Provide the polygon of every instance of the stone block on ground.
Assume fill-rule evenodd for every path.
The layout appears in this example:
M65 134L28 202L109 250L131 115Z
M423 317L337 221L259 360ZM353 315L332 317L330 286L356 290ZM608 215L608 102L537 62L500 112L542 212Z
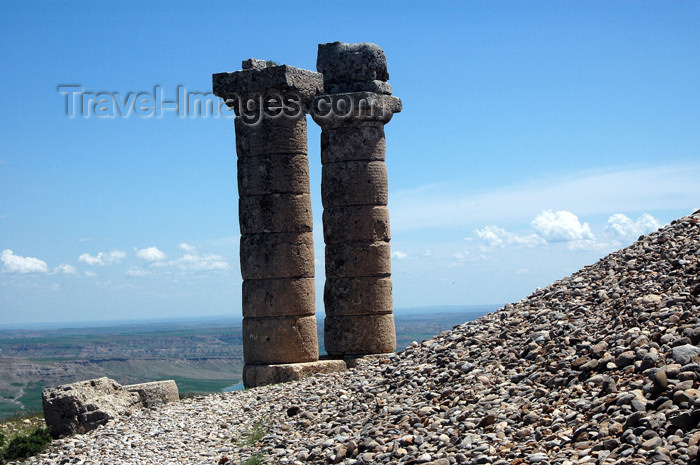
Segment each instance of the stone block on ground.
M347 364L342 360L320 360L314 362L282 364L260 365L245 365L243 371L243 382L245 387L249 388L298 380L320 373L329 373L347 370Z
M179 401L179 390L174 380L164 380L160 381L150 382L123 386L127 391L137 393L140 397L142 405L148 408Z
M141 397L135 392L131 392L112 379L105 377L44 389L42 394L44 418L54 438L87 432L107 423L121 415L129 414L134 410L142 407Z

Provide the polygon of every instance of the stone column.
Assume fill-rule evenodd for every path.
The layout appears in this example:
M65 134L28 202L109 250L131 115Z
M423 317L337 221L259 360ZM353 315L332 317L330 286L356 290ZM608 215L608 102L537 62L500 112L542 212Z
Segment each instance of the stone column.
M296 379L311 372L328 371L318 362L318 343L315 310L314 254L312 230L313 225L309 184L306 113L313 98L322 88L322 77L317 73L285 65L269 67L261 60L251 59L243 62L243 71L213 74L214 94L225 99L236 113L235 123L238 175L241 273L243 280L242 294L244 367L243 380L246 387Z
M392 352L397 347L393 314L387 171L385 161L385 144L384 125L402 108L400 100L391 94L384 52L374 44L348 44L337 42L319 45L317 70L323 74L325 94L315 98L312 116L321 127L322 191L326 278L324 290L325 318L325 348L330 356L345 356Z

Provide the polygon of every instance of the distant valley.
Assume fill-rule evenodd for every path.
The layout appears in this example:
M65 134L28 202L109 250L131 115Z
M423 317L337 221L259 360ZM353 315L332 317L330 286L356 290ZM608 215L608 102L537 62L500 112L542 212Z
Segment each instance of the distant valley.
M96 377L107 376L125 384L165 379L175 379L182 394L215 392L240 384L243 361L241 319L203 319L199 320L146 322L75 328L0 329L0 418L10 417L16 413L41 410L41 390L47 386L53 386ZM443 331L497 309L493 306L432 307L396 311L397 347L401 350L412 342L428 339ZM322 315L319 319L319 340L323 341Z

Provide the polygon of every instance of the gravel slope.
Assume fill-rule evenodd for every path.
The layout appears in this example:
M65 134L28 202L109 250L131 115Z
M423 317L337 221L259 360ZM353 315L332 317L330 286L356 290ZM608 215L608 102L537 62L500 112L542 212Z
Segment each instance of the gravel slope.
M191 399L155 410L144 411L82 436L56 441L52 450L30 463L166 463L209 464L240 463L259 453L265 458L259 463L434 464L470 463L479 464L636 464L697 463L700 434L700 321L700 211L666 227L552 285L498 311L395 354L362 360L353 371L315 377L296 383ZM266 435L253 441L247 435L257 423Z

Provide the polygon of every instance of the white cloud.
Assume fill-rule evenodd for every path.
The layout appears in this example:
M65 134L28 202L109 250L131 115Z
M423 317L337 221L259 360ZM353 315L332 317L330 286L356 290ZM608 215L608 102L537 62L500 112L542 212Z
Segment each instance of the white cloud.
M61 264L55 268L54 269L55 274L56 273L67 274L76 274L76 269L74 266L67 264Z
M92 277L96 277L98 276L97 273L96 273L92 271L86 271L85 274L85 276Z
M592 241L595 239L588 223L581 224L577 216L570 212L562 210L555 212L551 210L545 210L533 220L531 224L537 233L548 242L563 242L586 241Z
M406 259L408 256L408 254L402 251L392 251L391 254L392 258L399 259L397 260Z
M617 211L684 210L690 213L700 197L700 162L643 168L618 170L533 179L523 184L500 187L496 190L484 192L467 192L462 184L436 184L390 193L391 199L392 231L472 227L476 224L486 224L508 220L515 223L531 218L546 209L575 211L580 215L607 215Z
M195 251L196 249L197 248L193 246L186 243L180 243L178 246L179 249L184 251L185 252L191 253Z
M169 264L175 266L184 271L204 271L225 270L229 268L229 265L224 258L218 255L210 254L205 254L201 255L194 253L188 253L176 260L169 262Z
M152 246L147 248L143 249L137 251L136 255L138 258L148 262L153 262L162 261L166 259L167 255L156 247Z
M91 266L98 265L107 265L111 264L118 263L125 258L126 254L122 251L116 250L108 252L99 252L96 256L92 256L86 253L79 256L78 260Z
M529 274L530 272L530 270L526 268L522 268L518 270L517 269L516 274L520 275L525 274Z
M36 273L47 273L49 269L45 261L32 257L25 257L14 255L13 250L7 249L0 254L0 259L3 263L3 271L7 273L19 274Z
M658 229L662 225L652 216L645 213L640 216L637 221L633 221L625 215L620 213L610 216L607 223L606 232L617 238L624 239L636 238L640 236L648 234Z
M531 234L527 236L523 236L506 231L506 230L495 225L488 225L483 228L475 230L474 233L477 238L491 247L502 247L514 245L532 247L542 244L544 242L542 238L536 234Z
M152 275L153 274L149 271L133 267L128 270L124 273L128 276L137 277L147 277Z

